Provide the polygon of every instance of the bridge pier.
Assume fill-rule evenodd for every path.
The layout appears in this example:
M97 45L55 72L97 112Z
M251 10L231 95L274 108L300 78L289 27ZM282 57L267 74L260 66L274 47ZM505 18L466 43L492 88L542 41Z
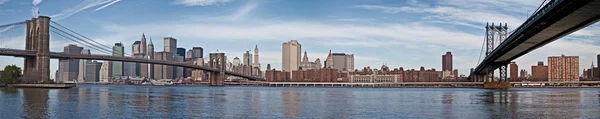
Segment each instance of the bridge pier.
M215 68L219 70L217 71L210 72L210 76L209 83L210 86L223 86L224 84L224 79L226 78L225 74L226 64L226 58L224 53L210 53L209 56L209 65L211 68Z
M31 51L35 51L36 55L33 57L24 57L24 66L23 83L37 83L50 81L50 60L49 53L50 55L49 48L49 27L50 17L44 16L40 16L37 18L33 18L27 21L26 44L25 49Z

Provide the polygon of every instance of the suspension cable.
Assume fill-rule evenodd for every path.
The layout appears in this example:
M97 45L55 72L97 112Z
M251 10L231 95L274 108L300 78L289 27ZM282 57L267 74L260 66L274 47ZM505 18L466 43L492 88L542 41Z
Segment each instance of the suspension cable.
M93 47L95 46L91 46L88 44L83 43L80 41L87 42L80 39L79 40L75 40L72 38L78 39L78 38L71 35L67 33L65 33L63 32L51 26L54 30L52 30L50 31L65 38L67 38L67 39L83 45L85 46L93 49L106 54L112 54L109 52L112 52L105 49L101 49L100 47L100 50L97 46ZM56 29L57 30L60 31L58 32L57 33ZM67 36L65 35L70 35L68 36ZM71 36L72 37L68 37L70 36ZM61 32L61 33L58 33Z
M58 30L58 31L70 36L70 37L75 38L80 41L82 41L86 43L91 46L93 46L97 48L101 49L105 51L111 52L111 50L106 49L90 43L85 40L82 39L78 37L74 36L73 35L59 29L53 26L50 27L54 29L54 30Z
M78 33L58 23L53 21L50 21L53 23L59 26L60 27L61 27L71 32L75 33L75 34L80 36L97 44L106 48L111 49L111 47L104 45L93 40Z

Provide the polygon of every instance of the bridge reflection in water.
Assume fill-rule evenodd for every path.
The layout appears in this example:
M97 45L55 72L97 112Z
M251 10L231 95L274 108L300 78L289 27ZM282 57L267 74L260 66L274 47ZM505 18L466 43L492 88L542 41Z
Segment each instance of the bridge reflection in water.
M303 88L243 87L187 87L117 86L82 85L77 88L67 89L24 89L4 88L0 89L0 114L5 118L374 118L418 118L431 117L454 118L600 118L600 92L596 89L563 88L559 89L539 88L518 88L498 90L455 88Z

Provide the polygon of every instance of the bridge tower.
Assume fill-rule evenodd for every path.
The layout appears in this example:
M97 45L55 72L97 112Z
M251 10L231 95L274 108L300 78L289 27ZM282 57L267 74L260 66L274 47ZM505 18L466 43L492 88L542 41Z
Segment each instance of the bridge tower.
M501 23L497 26L492 23L491 25L488 23L485 28L486 28L486 36L485 40L486 44L486 57L492 53L507 37L508 33L508 28L506 22L503 27L502 23ZM500 66L499 71L500 77L499 75L499 80L495 80L494 77L494 69L490 69L484 79L483 82L504 82L508 81L508 77L507 72L509 62L505 62L507 63L495 64Z
M219 70L218 71L210 72L210 77L209 81L211 86L223 86L224 84L224 79L226 78L225 74L226 68L226 58L224 53L210 53L209 56L209 65L211 68L215 68Z
M45 82L50 80L50 63L49 65L50 60L49 53L50 55L49 48L49 38L50 40L49 29L50 17L44 16L40 16L37 18L32 18L31 20L27 20L26 43L25 49L31 51L35 51L36 55L33 57L25 57L24 66L24 75L23 79L24 83L34 83Z

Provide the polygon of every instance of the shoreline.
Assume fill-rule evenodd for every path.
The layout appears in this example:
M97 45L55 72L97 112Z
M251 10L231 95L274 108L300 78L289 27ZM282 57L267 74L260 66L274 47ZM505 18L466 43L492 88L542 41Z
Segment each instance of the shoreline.
M213 86L216 87L235 86L262 87L289 87L316 88L478 88L483 89L483 86L476 85L472 86L375 86L371 85L365 86L367 85L361 86L339 85L285 85L280 85L274 86L276 85L260 84L226 84L222 86ZM510 88L600 88L600 86L513 86ZM174 85L168 85L171 86L189 86L187 87L201 86L206 87L210 85L204 84L176 84ZM80 84L83 85L129 85L131 84ZM155 86L153 85L131 85L133 86ZM158 86L156 87L160 87L162 86Z

